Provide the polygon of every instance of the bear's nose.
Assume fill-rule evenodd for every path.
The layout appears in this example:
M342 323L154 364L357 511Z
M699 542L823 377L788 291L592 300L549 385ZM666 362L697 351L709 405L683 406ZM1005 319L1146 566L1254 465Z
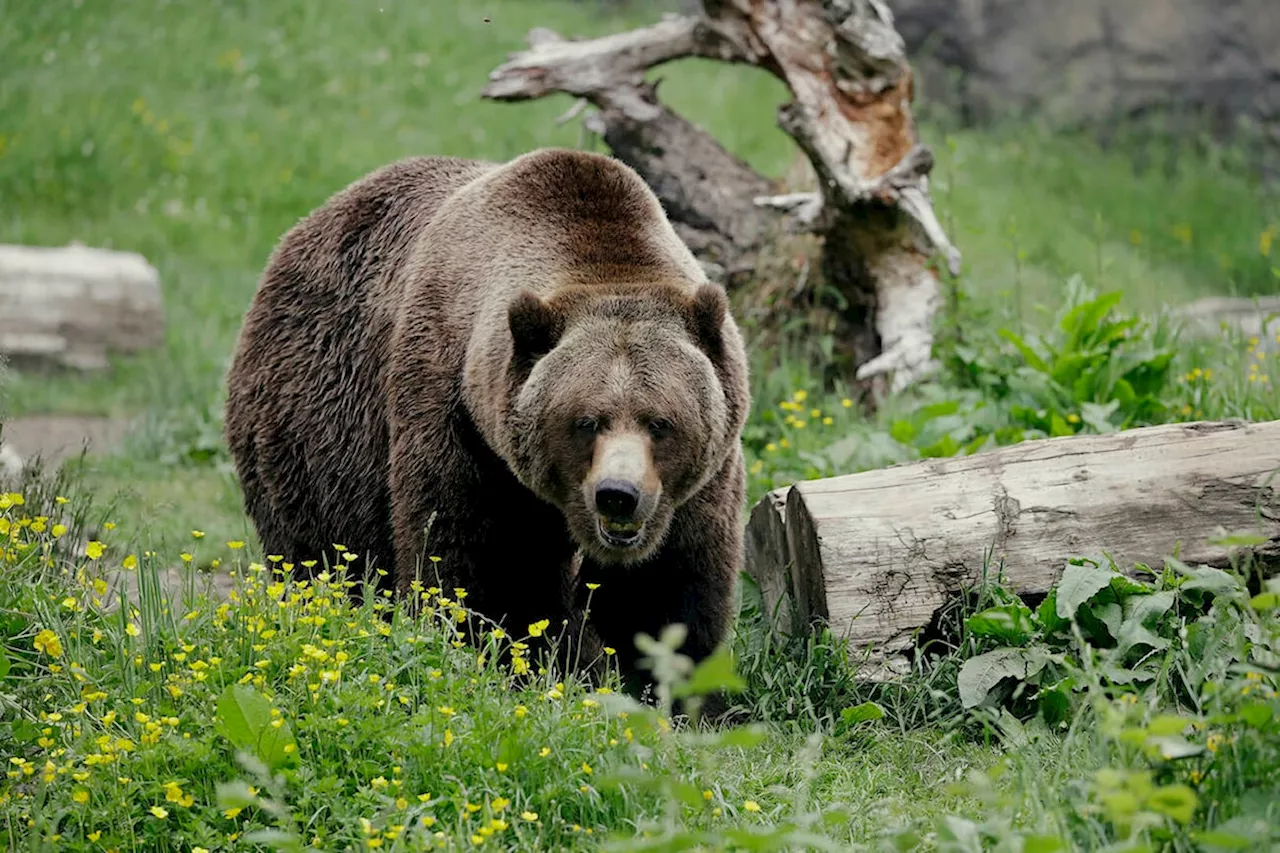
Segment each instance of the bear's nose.
M612 519L627 519L634 515L639 503L640 494L638 488L630 482L612 478L601 481L597 486L595 492L595 503L600 513Z

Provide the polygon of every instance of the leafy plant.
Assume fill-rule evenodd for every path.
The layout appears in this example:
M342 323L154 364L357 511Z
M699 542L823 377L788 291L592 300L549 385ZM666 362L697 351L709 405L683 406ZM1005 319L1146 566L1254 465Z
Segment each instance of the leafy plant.
M1000 327L995 336L1003 345L982 336L972 343L955 344L944 356L954 379L960 386L979 389L1001 404L1011 424L1027 431L1023 437L1070 435L1084 430L1101 433L1170 419L1166 404L1178 339L1177 331L1165 318L1153 324L1136 315L1122 315L1117 310L1123 295L1119 290L1097 294L1077 275L1067 281L1065 302L1046 333L1019 333Z

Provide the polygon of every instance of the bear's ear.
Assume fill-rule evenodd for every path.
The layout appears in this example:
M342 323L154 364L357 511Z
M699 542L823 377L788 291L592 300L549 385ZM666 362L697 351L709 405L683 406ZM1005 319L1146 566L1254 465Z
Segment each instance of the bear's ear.
M508 320L513 342L513 366L521 373L532 368L536 361L554 348L563 330L563 324L559 313L538 296L527 289L522 289L509 304Z
M723 289L716 284L706 283L699 286L690 303L688 311L689 329L698 345L714 360L718 359L723 346L723 326L728 310L728 299Z

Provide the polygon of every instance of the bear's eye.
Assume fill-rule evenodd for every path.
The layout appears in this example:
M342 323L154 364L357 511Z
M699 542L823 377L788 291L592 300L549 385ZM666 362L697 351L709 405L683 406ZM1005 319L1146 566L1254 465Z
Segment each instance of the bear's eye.
M599 430L600 422L596 417L584 416L574 420L572 426L573 430L577 433L585 435L595 435Z
M670 420L660 417L652 418L648 423L648 429L652 438L657 439L661 439L669 436L674 430L674 425Z

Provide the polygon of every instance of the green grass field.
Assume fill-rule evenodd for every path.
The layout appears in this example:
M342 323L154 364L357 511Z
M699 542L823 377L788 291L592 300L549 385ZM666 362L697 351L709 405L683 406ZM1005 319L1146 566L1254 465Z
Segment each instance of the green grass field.
M577 126L554 124L567 98L507 106L478 99L487 74L537 25L574 35L603 34L653 19L657 10L549 0L308 3L0 1L0 241L59 246L70 240L142 252L160 270L168 318L164 348L116 362L107 376L19 375L4 385L0 411L136 417L126 446L67 469L67 481L0 498L0 632L1 833L9 849L163 850L274 849L593 849L612 836L622 849L995 849L1264 850L1280 843L1279 631L1275 595L1247 564L1217 575L1173 566L1139 591L1094 568L1095 590L1059 619L995 589L954 632L942 653L901 684L869 688L829 636L777 646L763 640L748 602L734 647L741 710L754 725L696 739L649 712L543 673L515 688L492 654L454 645L454 613L469 618L449 590L422 621L382 619L375 604L349 610L340 587L301 587L263 570L220 437L223 374L240 321L272 245L293 222L351 180L398 157L433 153L505 159L537 146L580 144ZM1199 418L1280 418L1280 360L1259 340L1191 341L1161 310L1200 296L1280 292L1280 197L1260 187L1231 149L1155 136L1109 148L1023 124L970 131L939 118L920 129L938 157L932 188L941 219L966 255L959 307L940 323L938 380L865 416L811 378L800 353L753 351L755 406L745 440L755 496L792 481L1034 438ZM772 119L786 92L762 71L685 61L660 70L663 97L765 173L783 175L796 153ZM1008 645L1053 657L1015 696L996 688L977 709L963 703L964 663ZM160 570L194 565L237 569L237 598L166 603L154 588ZM141 582L133 607L110 611L101 584L122 566ZM1128 648L1099 624L1114 606L1156 641ZM101 554L78 555L66 546L82 524L109 518ZM254 760L284 774L273 783Z

